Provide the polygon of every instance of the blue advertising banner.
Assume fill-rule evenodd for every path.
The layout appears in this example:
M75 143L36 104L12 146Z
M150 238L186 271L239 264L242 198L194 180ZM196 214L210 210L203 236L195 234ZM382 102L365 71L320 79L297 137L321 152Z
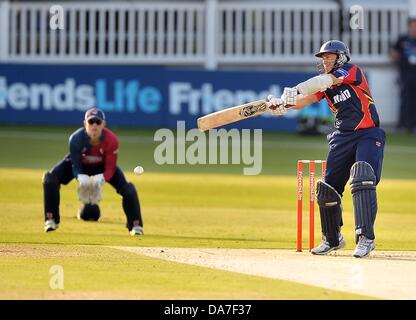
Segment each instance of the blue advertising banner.
M189 70L162 67L75 65L28 65L0 64L0 123L33 124L81 124L85 110L95 105L104 110L107 116L109 126L151 127L176 127L177 121L185 121L188 128L196 127L196 119L200 116L226 108L264 98L269 94L280 95L283 87L292 86L312 76L312 73L292 72L257 72ZM260 128L279 131L292 131L296 129L299 112L291 110L285 117L273 117L269 113L227 126L239 128Z
M16 123L78 124L82 121L84 112L93 106L98 106L108 113L109 124L137 126L160 126L163 122L162 103L167 103L163 100L167 95L163 69L154 67L150 68L143 67L139 68L110 66L77 66L47 65L0 65L0 122Z

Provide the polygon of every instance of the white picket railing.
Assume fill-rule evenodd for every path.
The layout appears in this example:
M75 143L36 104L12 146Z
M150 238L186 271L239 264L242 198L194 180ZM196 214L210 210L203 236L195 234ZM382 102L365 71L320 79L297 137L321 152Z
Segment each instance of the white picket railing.
M341 34L341 38L350 48L352 54L364 63L373 63L386 62L388 54L389 48L398 38L400 34L406 32L407 28L407 21L409 8L406 2L395 2L387 3L374 1L366 3L364 10L364 28L361 30L352 30L348 28L349 20L349 10L343 10L345 24L344 30Z
M169 1L103 2L60 2L64 10L65 29L52 31L49 25L51 2L12 2L4 1L0 3L0 61L47 63L103 63L177 65L201 65L211 69L221 65L241 64L264 65L309 63L313 61L313 55L324 41L331 39L343 39L350 47L355 61L370 64L388 62L388 48L406 28L408 8L405 2L377 3L364 7L364 30L350 30L349 25L350 14L347 8L340 9L338 2L322 1L297 2L291 1L261 1L249 2L209 0L174 2Z
M170 3L131 3L65 2L60 4L64 10L65 30L51 30L49 23L49 10L52 4L46 3L14 3L10 4L9 24L10 32L9 60L41 61L56 62L83 62L154 63L204 63L204 3L186 3L185 7Z
M245 62L260 63L276 63L280 62L287 63L307 62L313 60L313 53L319 49L322 43L330 39L335 39L339 37L339 9L337 3L333 2L320 3L313 1L305 3L292 2L278 3L247 3L237 7L234 3L220 3L219 8L218 51L218 62L223 63L241 63Z

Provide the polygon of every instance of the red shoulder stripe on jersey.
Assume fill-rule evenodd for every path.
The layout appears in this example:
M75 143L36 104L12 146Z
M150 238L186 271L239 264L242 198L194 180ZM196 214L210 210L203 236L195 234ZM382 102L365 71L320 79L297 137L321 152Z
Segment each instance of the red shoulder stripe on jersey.
M364 94L367 98L370 103L373 104L374 104L374 101L372 97L364 93Z
M343 82L345 84L350 85L356 82L357 82L357 75L358 69L357 65L352 65L348 71L348 76L346 76Z
M358 70L359 70L357 65L353 65L353 66L350 71L351 71L351 80L355 81L357 80L357 76Z
M365 95L370 96L371 96L371 94L361 86L355 86L358 87Z
M366 128L371 128L375 127L375 124L371 116L370 109L370 102L367 98L367 96L359 89L361 88L356 88L360 90L356 90L353 85L351 87L354 91L359 99L361 103L363 115L363 117L360 122L353 131Z
M327 95L325 91L324 93L325 97L328 104L332 112L335 114L337 113L337 110L333 104L330 99Z
M367 79L366 78L363 72L361 70L361 75L362 79L361 83L357 85L363 92L370 96L371 96L370 89L368 85Z

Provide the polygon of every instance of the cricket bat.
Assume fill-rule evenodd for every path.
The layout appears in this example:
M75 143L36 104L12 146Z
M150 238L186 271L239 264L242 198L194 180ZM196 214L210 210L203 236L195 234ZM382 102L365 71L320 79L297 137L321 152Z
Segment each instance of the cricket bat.
M228 124L232 123L262 114L268 111L268 104L269 104L266 100L262 99L263 100L258 100L245 104L237 106L232 107L209 114L197 119L199 130L204 131Z

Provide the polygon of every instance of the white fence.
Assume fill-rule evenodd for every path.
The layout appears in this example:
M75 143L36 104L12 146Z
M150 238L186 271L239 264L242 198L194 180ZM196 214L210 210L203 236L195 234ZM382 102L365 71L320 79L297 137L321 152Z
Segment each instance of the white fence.
M342 39L349 45L355 61L370 64L388 62L388 48L406 28L408 9L406 2L376 3L364 6L364 30L353 30L349 27L350 15L349 8L341 8L338 2L322 1L297 2L269 1L241 2L233 1L206 0L202 1L161 2L60 2L64 10L64 30L52 30L49 25L51 2L11 2L4 1L0 3L0 61L42 63L115 63L173 65L199 65L214 69L219 65L246 64L259 65L300 64L313 62L313 55L324 41L331 39Z

